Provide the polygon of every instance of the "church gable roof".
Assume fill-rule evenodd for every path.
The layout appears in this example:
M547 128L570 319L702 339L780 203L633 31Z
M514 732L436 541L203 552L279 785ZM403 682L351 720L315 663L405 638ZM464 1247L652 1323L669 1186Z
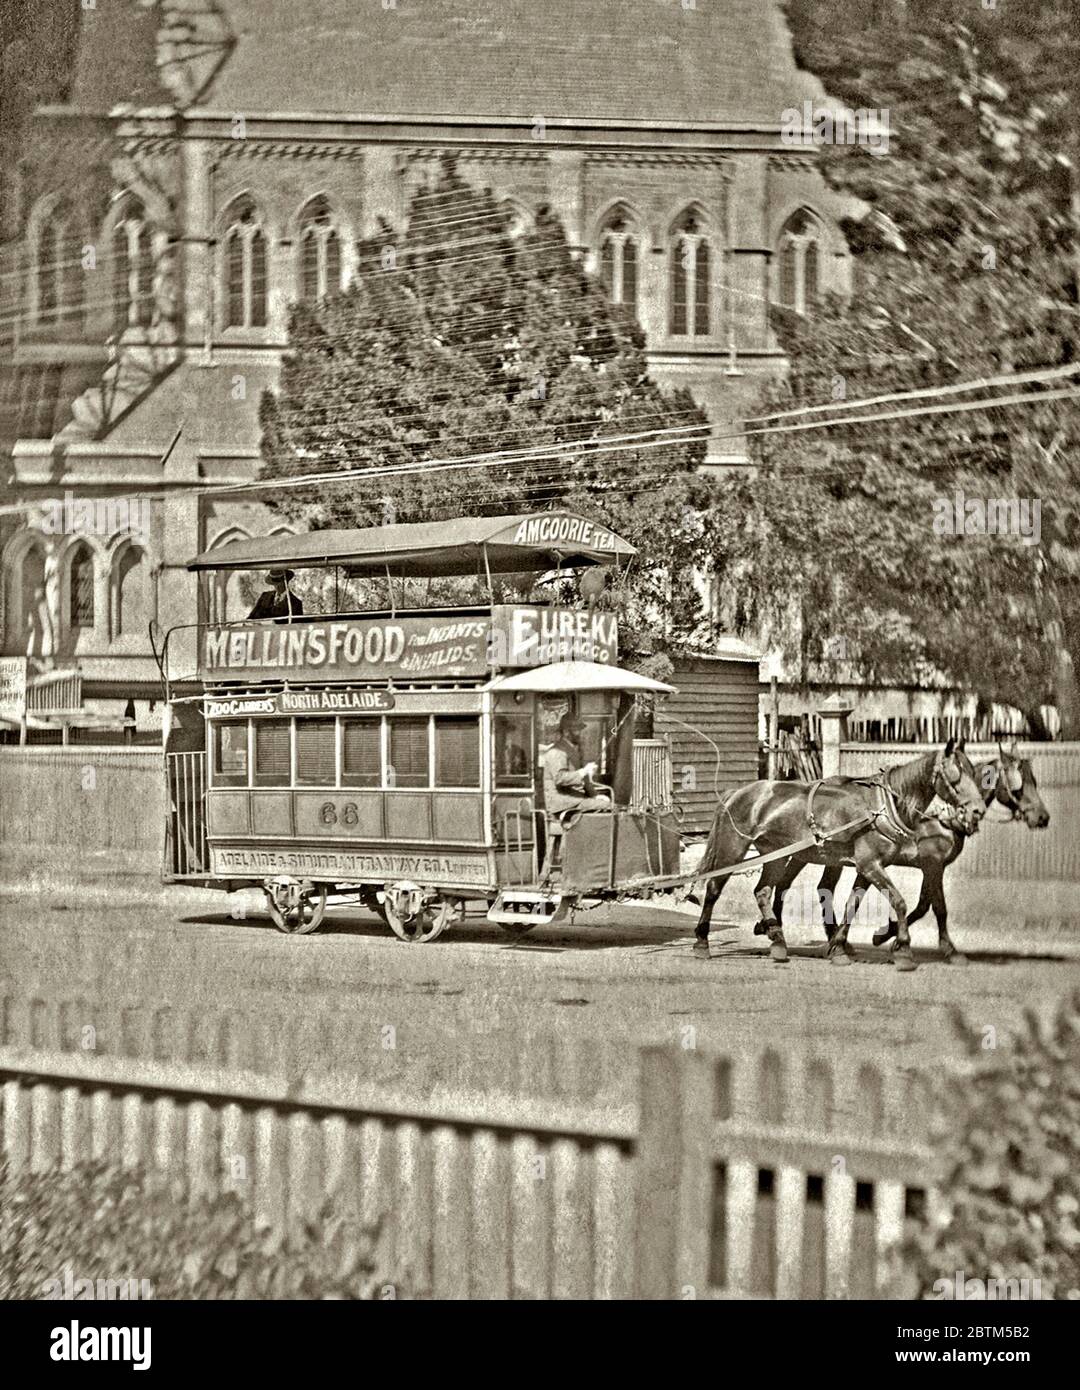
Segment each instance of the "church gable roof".
M780 0L698 0L694 9L677 0L397 0L389 9L371 0L172 0L159 49L160 74L179 105L250 116L272 113L357 114L384 117L511 117L560 121L626 120L647 123L779 123L783 109L822 95L818 81L796 68ZM89 106L120 100L108 75L110 52L95 52L106 27L84 23L77 100ZM190 68L203 64L197 83L185 73L176 15L186 7L192 11L192 33L205 28L217 51L211 63L192 43ZM125 0L130 10L147 14L137 0Z

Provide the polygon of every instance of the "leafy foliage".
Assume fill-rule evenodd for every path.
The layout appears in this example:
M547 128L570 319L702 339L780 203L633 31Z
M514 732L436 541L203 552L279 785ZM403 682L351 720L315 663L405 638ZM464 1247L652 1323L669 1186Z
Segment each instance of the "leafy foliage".
M256 1222L250 1209L236 1194L194 1195L180 1181L156 1172L87 1164L65 1172L16 1172L0 1166L0 1298L40 1299L50 1280L62 1279L69 1268L74 1280L147 1280L156 1299L333 1298L381 1298L388 1281L375 1279L376 1233L342 1219L327 1206L314 1220L291 1229L280 1248Z
M790 377L765 389L760 414L940 387L1041 367L1067 367L1077 360L1077 214L1075 201L1077 42L1066 4L1007 4L988 11L967 3L855 6L792 0L788 8L800 62L820 76L831 96L852 106L889 111L892 140L887 158L854 147L824 149L822 167L834 187L861 200L868 215L847 229L854 254L854 293L849 303L831 298L809 318L779 311L775 327L791 361ZM762 473L753 487L731 483L727 512L745 514L742 526L711 525L720 590L738 627L759 626L779 639L800 677L839 673L821 661L826 639L843 637L846 661L870 679L909 681L938 674L990 701L1010 702L1033 714L1042 703L1056 702L1067 730L1078 730L1080 527L1080 402L1049 399L1032 404L750 437ZM1037 498L1041 503L1041 545L1001 536L942 536L933 531L934 501L961 493L967 498ZM977 388L929 403L970 402L992 394ZM1040 391L1021 385L998 394Z
M702 615L691 573L702 533L698 515L706 483L692 473L705 453L706 418L686 391L665 392L649 378L642 332L574 258L560 223L544 208L515 236L511 215L489 192L467 184L447 158L433 184L416 192L403 233L390 230L361 248L361 270L345 293L294 308L280 390L265 394L261 409L265 479L359 467L379 474L274 494L267 500L283 514L314 529L570 506L610 523L641 550L628 590L618 598L632 624L673 637L692 634ZM479 467L429 468L431 460L473 460ZM685 431L666 437L639 437L666 427Z
M942 1096L935 1146L944 1157L936 1182L947 1203L948 1222L940 1226L928 1217L907 1241L903 1254L923 1296L928 1296L936 1279L952 1280L957 1270L979 1279L1039 1279L1042 1298L1080 1299L1080 994L1072 994L1046 1023L1029 1013L1023 1033L1010 1045L985 1052L984 1034L957 1020L971 1059L968 1073L950 1080Z

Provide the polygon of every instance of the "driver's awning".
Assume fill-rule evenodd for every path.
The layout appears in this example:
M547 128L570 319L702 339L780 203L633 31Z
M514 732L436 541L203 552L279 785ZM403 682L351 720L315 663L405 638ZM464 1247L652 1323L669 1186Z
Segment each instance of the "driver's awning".
M584 661L565 661L498 676L482 688L489 691L510 693L519 692L554 693L609 690L641 693L676 694L674 687L638 673L608 664Z

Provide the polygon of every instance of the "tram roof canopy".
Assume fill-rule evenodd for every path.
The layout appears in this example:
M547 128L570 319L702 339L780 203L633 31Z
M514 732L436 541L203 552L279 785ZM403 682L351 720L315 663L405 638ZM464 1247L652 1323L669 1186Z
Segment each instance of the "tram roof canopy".
M589 691L612 690L636 692L675 693L674 687L632 671L609 664L586 661L564 661L496 677L484 688L496 692L518 692L558 693L568 691Z
M602 524L563 510L509 516L473 517L347 530L323 530L231 542L208 550L187 563L190 570L243 570L341 567L350 573L390 573L406 577L435 577L482 574L486 566L493 573L529 572L556 566L614 565L635 555L635 548Z

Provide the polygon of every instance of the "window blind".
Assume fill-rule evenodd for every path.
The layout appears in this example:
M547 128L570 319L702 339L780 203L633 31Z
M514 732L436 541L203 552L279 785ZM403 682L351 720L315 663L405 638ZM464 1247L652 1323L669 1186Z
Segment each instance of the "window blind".
M391 786L404 787L429 787L428 719L424 718L398 718L389 720L390 734L390 766L388 779Z
M297 719L297 782L308 785L331 786L336 784L335 719Z
M479 738L479 721L474 718L444 718L435 718L436 785L442 787L478 787L480 783Z
M290 780L290 724L288 720L255 720L255 785L272 786L288 785Z
M377 787L381 785L381 722L375 719L343 721L343 781L346 785L364 787Z

